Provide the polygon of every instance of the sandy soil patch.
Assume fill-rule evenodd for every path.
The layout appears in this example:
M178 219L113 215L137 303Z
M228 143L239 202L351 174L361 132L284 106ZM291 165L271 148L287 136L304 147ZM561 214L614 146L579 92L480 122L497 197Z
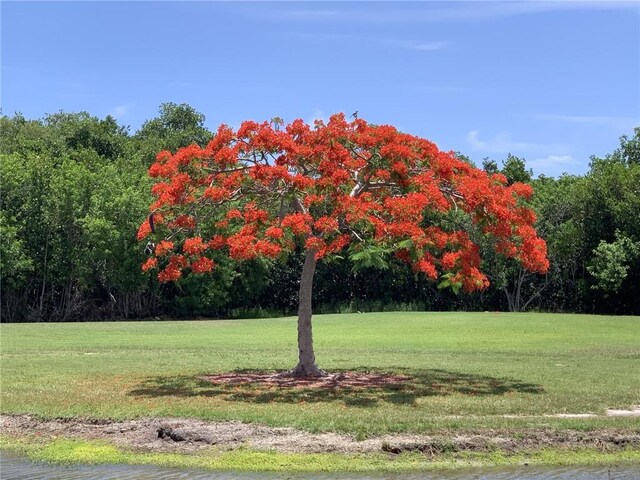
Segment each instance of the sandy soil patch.
M640 406L637 406L631 409L609 409L605 412L607 416L623 416L640 417Z
M28 415L0 415L0 428L3 434L11 436L22 436L29 435L47 439L54 439L60 437L93 440L104 440L121 447L142 451L190 453L213 447L226 450L236 449L241 447L259 450L275 450L280 452L313 453L328 452L353 453L387 452L392 454L415 450L432 456L444 452L501 450L507 452L524 451L547 447L573 448L588 447L604 450L614 450L629 447L640 448L640 430L630 431L607 429L587 432L571 431L556 431L549 429L534 429L522 431L496 430L443 431L432 435L403 434L381 436L360 441L349 435L330 433L315 434L290 428L277 428L238 422L209 422L200 420L172 418L149 418L117 422L82 419L59 419L43 421Z

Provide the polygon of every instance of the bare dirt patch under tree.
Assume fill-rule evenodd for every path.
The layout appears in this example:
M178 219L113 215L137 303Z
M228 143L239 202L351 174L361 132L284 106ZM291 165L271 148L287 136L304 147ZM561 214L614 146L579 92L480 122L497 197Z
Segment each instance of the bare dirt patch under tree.
M351 372L332 373L321 377L301 377L287 374L277 373L247 372L233 372L200 377L214 384L235 385L253 385L261 387L310 388L364 388L371 389L397 386L410 380L410 376L381 373Z

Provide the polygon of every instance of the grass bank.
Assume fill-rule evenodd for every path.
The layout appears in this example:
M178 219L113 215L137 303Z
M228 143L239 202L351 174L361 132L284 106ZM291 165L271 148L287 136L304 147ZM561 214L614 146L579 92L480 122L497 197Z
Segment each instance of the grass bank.
M294 318L220 321L178 321L0 325L2 366L0 408L3 414L31 414L42 418L79 417L120 420L147 417L181 417L214 421L234 420L277 427L293 427L308 432L343 432L359 439L392 434L450 434L477 429L519 431L528 429L640 431L640 417L607 417L606 409L628 409L640 404L640 317L487 313L400 313L323 315L313 318L317 359L325 370L382 372L408 376L411 380L399 386L362 386L317 390L305 388L285 389L266 386L214 385L201 377L231 371L274 371L290 369L296 362L296 327ZM267 453L242 449L213 455L141 454L89 441L41 443L30 437L3 438L5 448L22 448L35 458L98 462L103 452L111 452L103 458L126 463L158 463L234 470L264 462L265 454L284 469L324 471L324 463L353 470L382 469L392 458L385 454L354 455ZM396 454L388 467L408 470L437 464L451 467L461 463L501 465L521 464L524 453L493 452L444 453L436 459L413 453ZM529 461L550 464L608 462L616 459L638 461L638 447L613 451L545 449L527 452ZM587 417L566 417L567 414L592 414Z
M299 454L271 452L259 452L248 450L225 451L215 450L188 455L169 453L143 453L124 450L105 443L62 439L47 441L24 438L20 439L0 437L0 448L11 450L26 456L34 461L41 461L57 464L122 464L141 465L148 464L172 467L241 472L263 471L268 472L398 472L444 470L458 470L467 468L519 466L526 465L565 466L580 465L603 466L630 463L640 463L640 451L629 449L616 452L603 452L590 449L567 450L555 449L544 449L533 452L507 455L499 451L488 453L466 452L462 454L449 453L431 457L415 453L404 453L399 455L371 454L348 455L331 453L313 454Z
M404 389L348 389L329 392L263 390L216 386L198 378L208 374L246 369L268 371L289 369L296 363L294 318L256 320L76 323L70 324L0 324L2 365L1 413L31 413L47 418L80 416L119 419L147 416L173 416L263 423L272 426L290 426L314 432L333 431L352 433L361 437L399 432L426 432L441 429L553 427L568 428L638 427L640 418L604 417L607 408L629 408L640 402L640 317L535 314L455 313L384 313L315 316L314 328L318 361L325 370L368 370L410 375L414 380ZM559 418L554 414L596 414L595 418Z

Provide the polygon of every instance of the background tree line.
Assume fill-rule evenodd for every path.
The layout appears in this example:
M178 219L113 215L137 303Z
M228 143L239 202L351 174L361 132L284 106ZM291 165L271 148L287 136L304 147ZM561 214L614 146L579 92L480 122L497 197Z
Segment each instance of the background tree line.
M2 322L65 321L159 317L226 317L295 313L302 256L290 255L285 263L254 261L238 264L226 258L210 276L187 276L175 284L162 285L139 269L145 257L144 246L136 240L136 230L148 213L151 183L146 171L159 150L174 150L195 143L204 146L213 135L204 125L205 117L188 105L162 104L158 117L147 121L134 135L109 116L101 120L86 113L58 113L33 121L19 115L0 117L0 288ZM535 195L530 204L538 214L537 228L547 242L551 266L547 276L531 274L512 262L483 251L484 267L493 285L479 295L455 294L416 274L404 263L392 261L381 268L356 268L346 258L319 265L316 273L314 303L316 312L387 310L533 310L633 314L640 314L640 128L635 129L633 138L621 137L619 148L604 158L591 158L590 170L585 176L565 175L559 178L534 177L523 159L510 155L499 163L485 158L482 169L503 173L510 182L521 181L533 184Z

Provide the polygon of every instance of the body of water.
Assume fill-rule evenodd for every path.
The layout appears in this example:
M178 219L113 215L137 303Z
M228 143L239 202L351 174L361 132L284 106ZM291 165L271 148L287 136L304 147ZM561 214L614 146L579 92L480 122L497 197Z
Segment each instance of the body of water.
M451 480L558 480L562 479L581 480L640 480L640 465L627 465L604 467L523 467L471 469L459 471L430 472L391 474L332 474L256 473L220 472L159 467L148 465L99 465L95 466L81 465L68 466L34 462L24 457L3 451L0 455L0 479L5 480L186 480L343 480L432 480L438 479Z

